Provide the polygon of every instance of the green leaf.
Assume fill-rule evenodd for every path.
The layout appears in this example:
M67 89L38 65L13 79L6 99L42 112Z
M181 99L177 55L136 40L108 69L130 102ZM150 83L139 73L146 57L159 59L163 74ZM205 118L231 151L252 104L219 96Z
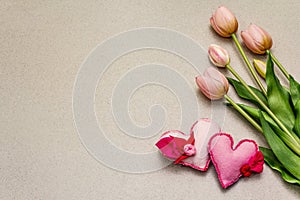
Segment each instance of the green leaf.
M248 100L253 103L259 106L261 105L257 102L257 101L247 90L240 82L236 80L229 77L227 77L228 80L230 84L234 87L236 92L237 92L238 96L244 99ZM267 105L268 105L267 99L265 97L262 92L254 87L250 86L249 86L256 95Z
M294 107L298 101L299 99L300 101L300 85L290 74L290 89L291 97Z
M299 138L300 138L300 101L299 99L295 105L296 121L295 119L294 129L293 129Z
M283 123L291 129L293 129L295 121L295 118L293 110L290 104L290 96L289 94L280 83L279 79L276 76L274 72L274 65L270 55L268 56L267 65L266 77L267 89L267 95L269 107L281 122Z
M274 154L271 149L266 148L262 147L259 147L260 151L263 153L265 162L273 169L281 173L282 178L286 181L286 182L300 185L300 180L296 178L287 170L284 167L279 161Z
M260 113L261 111L264 117L267 121L269 123L273 126L277 126L276 122L265 112L260 110L261 109L255 108L247 105L241 104L237 104L246 112L255 120L259 123L260 123Z
M259 123L260 123L260 114L261 112L264 118L269 124L271 127L285 144L289 147L296 153L299 155L300 155L300 140L292 130L289 130L293 137L291 137L283 131L281 129L273 119L265 112L253 107L241 104L237 104L255 120Z
M300 143L299 139L293 131L290 131L290 132L292 135L292 137L287 134L283 131L277 126L272 126L274 125L270 124L272 129L274 130L274 131L287 146L297 154L300 156Z
M300 180L300 157L295 154L291 149L287 147L284 143L277 135L273 130L265 119L261 113L260 117L262 128L264 132L265 137L268 143L276 157L289 172L299 180Z

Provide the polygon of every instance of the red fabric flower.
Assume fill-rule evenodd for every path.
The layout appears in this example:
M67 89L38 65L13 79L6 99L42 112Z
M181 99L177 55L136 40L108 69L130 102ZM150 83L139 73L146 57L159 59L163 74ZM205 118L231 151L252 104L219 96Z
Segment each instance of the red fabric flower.
M243 175L243 176L247 177L251 175L253 173L251 172L261 173L263 171L264 157L262 153L263 152L258 151L255 155L250 158L248 164L243 165L240 170Z
M248 177L253 173L250 171L250 166L247 164L246 164L242 166L241 170L240 170L243 175L243 176Z
M251 169L251 171L258 173L261 173L263 171L264 157L261 151L259 151L254 155L256 156L251 157L249 161L249 165Z

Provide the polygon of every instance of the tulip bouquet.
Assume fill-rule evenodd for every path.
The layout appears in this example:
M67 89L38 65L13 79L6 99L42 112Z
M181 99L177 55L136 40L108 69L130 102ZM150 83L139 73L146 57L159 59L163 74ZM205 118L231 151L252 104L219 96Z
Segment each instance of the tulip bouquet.
M220 99L224 97L228 102L235 109L257 129L265 138L270 148L260 147L260 149L264 155L265 161L272 169L277 170L285 181L300 185L300 85L286 70L270 50L272 46L272 38L266 31L257 25L251 24L247 30L241 32L241 37L246 47L255 54L268 54L267 63L255 59L252 65L245 53L237 37L238 22L235 16L226 7L222 6L217 9L210 19L211 26L221 37L231 37L247 67L249 69L258 88L248 85L244 80L230 64L230 60L228 52L218 45L210 45L208 52L211 61L215 66L228 69L236 79L226 77L217 70L211 67L207 69L203 75L196 77L196 82L203 94L207 97L212 100ZM239 104L226 94L231 83L239 97L250 102L252 105ZM274 71L274 62L281 71L289 82L289 87L282 86ZM265 81L266 87L261 83ZM261 75L261 78L257 75Z

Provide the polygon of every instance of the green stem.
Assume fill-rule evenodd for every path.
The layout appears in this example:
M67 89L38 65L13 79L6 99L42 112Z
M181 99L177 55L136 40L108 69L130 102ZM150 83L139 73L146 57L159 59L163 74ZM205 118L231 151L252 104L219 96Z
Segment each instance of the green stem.
M251 117L237 104L227 95L224 96L227 101L243 116L259 131L262 133L263 133L263 131L260 125Z
M241 46L235 34L236 33L232 34L232 37L237 47L245 62L253 77L263 93L267 98L267 94L266 90L263 85L256 73L254 69L250 63L250 62Z
M283 66L273 54L268 50L267 49L267 54L269 54L270 55L272 59L276 64L288 80L290 77L289 73L287 71Z
M300 146L300 142L299 139L294 137L293 135L284 125L276 116L268 107L268 106L264 104L264 103L253 91L246 83L238 74L228 63L226 66L229 71L239 80L246 89L257 101L262 107L272 118L285 133L289 135L289 137L294 141L292 142L298 146L298 147Z

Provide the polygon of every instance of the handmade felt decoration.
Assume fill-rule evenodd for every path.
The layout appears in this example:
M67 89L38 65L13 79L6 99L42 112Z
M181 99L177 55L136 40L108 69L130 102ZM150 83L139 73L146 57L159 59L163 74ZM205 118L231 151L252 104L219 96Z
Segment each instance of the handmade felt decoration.
M216 170L220 182L223 188L227 188L238 180L242 176L248 177L253 173L259 173L263 171L264 158L262 153L259 150L255 141L246 139L239 142L234 149L233 145L234 145L233 139L228 133L220 133L220 127L209 119L200 119L193 124L189 135L177 130L173 130L163 133L156 145L162 153L162 155L178 164L191 167L198 170L203 171L207 170L211 159Z
M156 145L160 150L163 155L167 158L171 160L176 164L180 164L191 167L198 170L203 171L207 171L210 161L210 159L207 147L210 137L216 133L220 132L220 127L215 123L210 120L205 118L206 119L201 119L195 122L191 128L190 135L187 135L182 132L177 130L173 130L163 133Z
M254 172L259 173L263 171L264 158L262 153L258 149L258 147L255 141L246 139L241 141L233 149L233 138L229 134L223 133L218 133L212 137L209 143L208 147L211 159L215 167L220 182L223 188L227 188L238 180L242 176L248 177Z

